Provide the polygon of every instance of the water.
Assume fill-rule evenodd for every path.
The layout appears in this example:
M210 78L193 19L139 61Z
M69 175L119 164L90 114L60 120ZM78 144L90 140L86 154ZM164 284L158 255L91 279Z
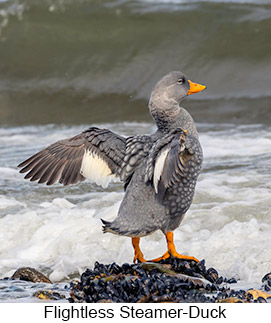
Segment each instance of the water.
M157 1L143 1L55 0L46 1L26 0L0 2L0 92L1 108L0 123L14 125L60 123L70 124L95 123L127 121L150 121L146 107L150 91L160 77L172 70L181 70L193 80L208 85L208 91L191 98L190 105L194 110L196 122L216 122L261 123L270 124L270 98L271 52L270 31L271 1Z
M42 302L42 300L37 297L33 297L33 293L40 291L56 292L62 295L62 299L54 300L54 302L61 302L65 301L63 297L68 298L70 292L67 284L63 283L48 284L44 283L32 283L20 280L15 280L11 281L1 280L0 283L0 291L1 289L0 298L0 302L3 303L15 302L17 303L29 301L27 302Z
M65 281L78 276L88 266L92 267L95 261L109 263L114 261L118 263L131 262L133 258L133 251L129 238L102 233L100 217L109 221L115 217L123 194L121 185L117 183L111 184L108 190L104 191L88 181L74 186L64 187L58 184L48 187L25 181L22 175L18 173L16 166L22 159L55 140L78 133L82 127L77 126L69 127L65 126L47 125L2 128L0 138L1 147L0 190L0 210L1 218L0 237L1 243L0 250L1 256L0 263L1 277L11 276L18 267L29 266L42 270L54 282ZM260 283L264 274L270 271L271 251L271 213L270 209L271 169L270 161L271 145L270 127L260 125L238 126L227 124L199 124L200 135L205 157L203 171L199 178L194 204L188 212L182 225L175 231L176 245L179 250L201 259L206 259L207 265L215 267L222 276L239 278L242 283ZM162 234L158 232L150 236L142 239L142 248L147 258L159 256L166 247ZM147 123L123 123L103 125L125 135L133 133L149 133L152 125Z
M52 281L62 284L79 276L86 267L92 267L95 261L124 263L133 261L133 252L130 239L102 233L100 217L108 221L115 217L123 195L121 183L112 183L106 191L87 181L67 188L57 184L50 187L25 181L16 166L21 161L52 142L77 134L92 124L108 128L125 136L138 133L150 133L155 129L148 113L147 102L151 89L160 77L171 70L181 69L194 81L208 85L207 90L185 100L183 104L192 114L197 123L204 152L204 166L197 185L195 199L182 224L175 232L176 246L179 251L206 260L207 266L216 268L221 276L237 278L242 286L261 286L261 279L271 268L271 170L270 155L271 151L270 30L271 1L153 1L149 0L135 1L60 1L9 0L0 2L0 247L0 278L10 277L18 267L31 266L47 274ZM29 283L12 283L1 280L0 295L1 302L10 300L33 301L31 294L35 287ZM145 258L153 258L165 251L166 245L162 233L158 232L141 240Z

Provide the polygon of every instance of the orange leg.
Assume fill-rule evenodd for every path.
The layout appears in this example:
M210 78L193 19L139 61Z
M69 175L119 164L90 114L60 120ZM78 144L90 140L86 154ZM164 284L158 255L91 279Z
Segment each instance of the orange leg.
M170 257L173 257L186 260L193 260L197 262L199 262L199 260L193 257L184 255L177 253L173 240L173 232L168 232L165 234L167 242L168 250L165 254L158 258L151 260L153 262L158 262L162 260L166 259Z
M145 260L142 252L139 246L140 238L141 237L133 237L132 239L132 243L135 253L134 257L134 261L132 262L136 263L137 259L140 262L146 262L146 260Z

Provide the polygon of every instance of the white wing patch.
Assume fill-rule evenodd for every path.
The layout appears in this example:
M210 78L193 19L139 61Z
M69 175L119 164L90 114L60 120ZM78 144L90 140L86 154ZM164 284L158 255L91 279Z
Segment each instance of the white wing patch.
M89 179L94 182L98 185L104 187L102 188L107 188L110 181L113 180L117 180L116 176L114 175L108 166L108 164L103 160L95 153L88 150L85 150L85 152L82 161L80 172L85 178Z
M158 183L160 179L164 168L165 162L166 159L170 150L170 148L165 148L167 149L163 149L159 154L156 159L154 171L153 182L154 188L157 195L158 192Z

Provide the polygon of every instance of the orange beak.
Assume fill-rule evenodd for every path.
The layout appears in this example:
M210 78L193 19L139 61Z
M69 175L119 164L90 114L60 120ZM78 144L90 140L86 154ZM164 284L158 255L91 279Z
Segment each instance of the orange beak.
M189 84L190 84L190 88L187 94L188 95L189 95L199 92L203 91L206 87L206 86L192 82L193 81L188 80Z

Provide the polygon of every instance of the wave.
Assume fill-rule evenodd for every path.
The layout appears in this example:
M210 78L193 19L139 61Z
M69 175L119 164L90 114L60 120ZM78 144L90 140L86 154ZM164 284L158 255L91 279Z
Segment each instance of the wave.
M68 122L73 119L77 123L85 122L86 117L95 122L133 120L141 121L148 120L147 102L151 89L160 77L172 70L180 69L193 80L207 85L207 91L190 99L192 109L204 101L204 107L211 106L216 102L226 118L229 110L234 111L250 111L252 106L257 105L257 116L250 121L248 115L237 120L255 123L263 121L270 110L271 93L270 84L271 67L270 62L269 21L271 9L271 1L265 1L261 4L257 1L212 3L208 1L164 1L155 2L151 1L63 1L55 0L45 1L24 0L0 2L0 84L1 124ZM208 111L203 121L209 121L212 116ZM230 112L229 123L235 119L234 114Z
M207 2L214 3L233 3L248 4L246 3L259 5L266 4L270 4L271 2L270 0L139 0L140 2L145 3L158 4L156 3L171 4L178 4L203 3Z

